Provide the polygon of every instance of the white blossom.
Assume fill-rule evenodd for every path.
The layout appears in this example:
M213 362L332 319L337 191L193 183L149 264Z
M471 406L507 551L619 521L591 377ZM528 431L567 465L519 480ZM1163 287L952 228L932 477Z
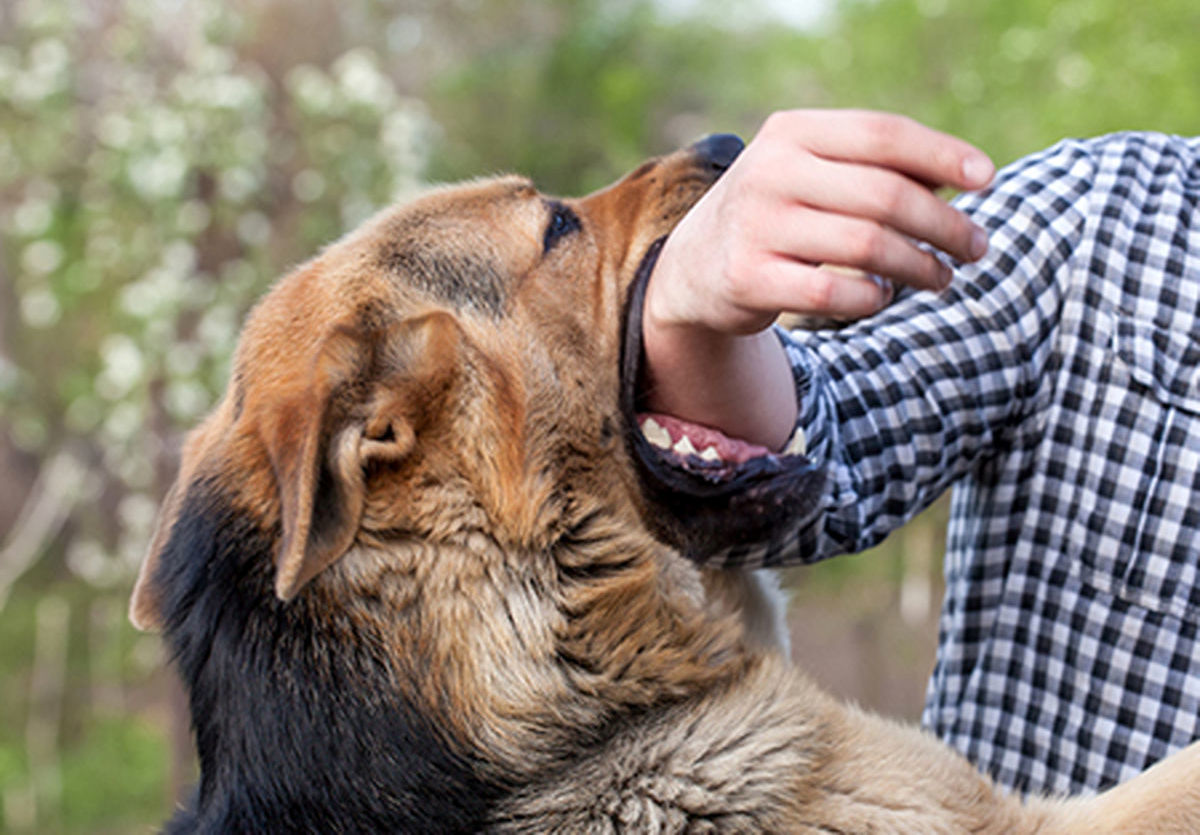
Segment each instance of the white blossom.
M100 351L103 367L97 380L97 389L100 394L110 400L118 400L143 380L145 372L145 360L139 346L126 334L110 334L101 344Z
M20 310L22 318L27 325L34 328L41 329L47 328L58 322L62 312L60 302L47 287L39 286L22 294L20 300Z
M30 243L24 248L21 259L22 268L28 273L38 276L43 276L51 273L58 269L64 260L64 253L61 245L56 241L48 239L39 239Z

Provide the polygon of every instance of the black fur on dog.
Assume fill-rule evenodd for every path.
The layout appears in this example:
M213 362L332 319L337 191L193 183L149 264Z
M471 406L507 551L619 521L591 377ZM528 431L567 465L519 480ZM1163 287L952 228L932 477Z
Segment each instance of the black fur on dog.
M237 511L214 485L193 485L161 558L157 583L170 592L163 602L166 640L188 693L202 777L192 802L167 825L166 833L259 833L281 831L301 833L470 832L481 827L486 809L506 788L482 778L475 762L451 750L433 727L391 683L399 676L419 675L419 670L399 670L377 636L346 633L349 628L321 596L303 595L286 604L274 596L272 550L279 531L261 529L247 514Z

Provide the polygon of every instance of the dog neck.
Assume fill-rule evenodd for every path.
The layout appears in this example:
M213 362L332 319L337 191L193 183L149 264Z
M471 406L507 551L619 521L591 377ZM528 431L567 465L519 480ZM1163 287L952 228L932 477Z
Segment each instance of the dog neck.
M745 646L741 620L715 616L707 607L702 582L694 566L640 528L632 508L623 509L611 499L576 510L551 545L535 549L507 546L479 530L436 544L418 539L374 543L348 556L331 572L330 585L347 590L349 599L375 596L382 616L373 628L392 647L400 686L466 746L497 765L509 780L523 781L538 773L562 767L563 742L589 733L599 742L618 724L649 709L694 696L722 680L739 678L753 661Z
M708 615L696 569L609 504L580 513L550 548L516 551L477 531L450 543L378 542L358 547L287 604L276 599L272 585L272 556L277 530L263 528L215 489L193 489L162 562L167 637L191 701L202 778L192 819L238 829L277 824L280 814L331 815L329 829L357 820L366 830L421 829L425 822L457 820L473 826L496 796L564 766L563 755L583 733L599 745L650 709L681 701L742 675L753 661L742 644L740 624Z
M579 659L577 685L583 691L604 690L604 700L637 706L657 701L685 698L727 677L741 675L747 663L741 624L732 618L718 618L707 608L698 570L675 551L652 538L643 528L620 515L597 515L582 524L560 542L555 554L568 616L559 637L560 652L568 659Z

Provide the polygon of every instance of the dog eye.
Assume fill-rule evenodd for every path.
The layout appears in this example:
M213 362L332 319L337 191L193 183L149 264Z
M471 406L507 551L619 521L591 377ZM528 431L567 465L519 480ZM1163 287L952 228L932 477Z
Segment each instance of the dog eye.
M551 216L545 231L543 241L543 254L547 253L565 236L579 230L582 226L578 217L569 207L556 202L550 204Z

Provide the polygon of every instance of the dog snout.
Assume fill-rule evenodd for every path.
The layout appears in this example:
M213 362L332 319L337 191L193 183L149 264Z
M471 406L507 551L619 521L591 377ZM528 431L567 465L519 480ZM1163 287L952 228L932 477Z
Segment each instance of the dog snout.
M710 166L717 173L723 172L730 166L745 146L744 140L733 134L713 134L698 141L692 146L692 150L702 162Z

